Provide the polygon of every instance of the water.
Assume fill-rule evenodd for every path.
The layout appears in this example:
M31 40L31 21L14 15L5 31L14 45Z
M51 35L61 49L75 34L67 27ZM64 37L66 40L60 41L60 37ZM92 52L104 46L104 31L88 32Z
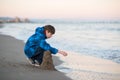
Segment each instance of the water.
M107 22L90 22L72 21L61 21L63 20L59 21L44 21L40 23L9 23L1 24L2 28L0 28L0 33L10 35L16 38L24 41L25 43L27 39L27 38L34 33L35 28L38 26L42 26L46 24L52 24L56 29L56 33L52 38L47 40L51 45L59 49L69 51L76 52L80 54L93 56L97 57L111 60L115 62L120 63L120 23L118 22L111 22L113 23Z

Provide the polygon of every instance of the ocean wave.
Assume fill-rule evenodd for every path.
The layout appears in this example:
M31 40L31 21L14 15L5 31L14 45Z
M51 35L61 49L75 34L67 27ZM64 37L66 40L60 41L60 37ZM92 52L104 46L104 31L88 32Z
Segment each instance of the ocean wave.
M107 59L114 61L118 63L120 63L120 35L120 24L118 23L83 23L75 23L77 24L69 23L71 24L65 23L57 23L51 22L45 23L45 22L43 23L6 23L2 25L4 27L0 28L0 33L7 34L5 35L10 35L16 38L24 41L25 43L27 39L28 39L30 35L34 34L34 31L36 27L45 25L46 24L52 24L56 29L56 33L52 39L47 40L50 44L60 49L64 49L69 51L73 51L81 54L94 56L102 58ZM61 44L56 44L56 43L60 43Z

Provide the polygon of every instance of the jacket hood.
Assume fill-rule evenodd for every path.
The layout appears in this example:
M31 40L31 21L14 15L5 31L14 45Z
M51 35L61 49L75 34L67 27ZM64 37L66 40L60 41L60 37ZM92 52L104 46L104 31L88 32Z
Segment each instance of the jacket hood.
M44 32L44 27L37 27L35 31L35 35L36 34L43 36L45 39L46 37L46 36Z

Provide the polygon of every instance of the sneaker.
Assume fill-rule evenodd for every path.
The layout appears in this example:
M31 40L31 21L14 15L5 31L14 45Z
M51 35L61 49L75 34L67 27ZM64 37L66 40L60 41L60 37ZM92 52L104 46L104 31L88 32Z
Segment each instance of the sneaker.
M40 67L40 65L35 63L34 66L39 67Z
M30 58L27 58L27 59L31 65L35 65L35 61Z
M35 66L38 67L40 66L40 64L36 59L35 61Z

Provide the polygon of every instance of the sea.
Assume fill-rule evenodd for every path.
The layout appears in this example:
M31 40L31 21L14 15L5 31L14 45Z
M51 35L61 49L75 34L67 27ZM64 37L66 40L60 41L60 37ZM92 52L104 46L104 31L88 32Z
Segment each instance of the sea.
M115 20L117 21L111 20L105 20L95 21L97 20L92 21L88 20L90 21L74 20L70 20L58 19L60 20L54 19L46 19L42 20L42 19L37 22L27 23L0 23L0 34L3 34L12 36L16 38L16 39L23 40L25 43L29 36L30 36L35 33L35 29L38 27L41 27L48 24L52 25L55 27L56 31L52 38L46 40L52 46L61 50L69 51L88 56L91 56L108 60L110 60L116 63L120 64L120 20Z

